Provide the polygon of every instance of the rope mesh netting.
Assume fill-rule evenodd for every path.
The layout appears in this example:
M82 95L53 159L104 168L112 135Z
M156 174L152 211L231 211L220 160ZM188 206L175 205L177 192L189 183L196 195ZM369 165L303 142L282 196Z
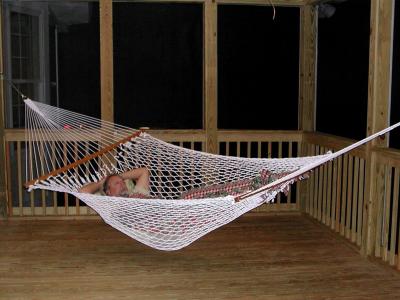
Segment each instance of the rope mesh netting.
M44 189L72 194L94 209L107 223L131 237L151 247L163 250L176 250L188 245L205 234L229 222L262 204L272 202L279 192L287 190L294 181L302 178L312 169L362 144L364 140L335 153L309 157L278 159L242 158L217 155L187 149L170 144L155 138L148 134L123 126L26 99L27 175L29 189ZM109 174L124 172L144 166L150 173L150 193L153 199L130 198L81 193L79 189L86 184L99 181ZM252 185L247 189L225 194L218 196L197 197L195 192L194 199L183 199L189 193L212 187L219 189L236 183L251 182L266 175L269 179L256 186Z

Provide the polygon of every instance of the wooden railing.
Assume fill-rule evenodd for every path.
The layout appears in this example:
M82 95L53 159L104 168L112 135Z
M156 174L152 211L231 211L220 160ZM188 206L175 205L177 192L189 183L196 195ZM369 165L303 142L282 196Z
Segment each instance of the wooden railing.
M370 229L371 223L375 225L375 235L372 239L374 255L400 270L399 250L400 246L400 213L399 209L400 177L400 150L372 148L373 155L376 159L376 175L370 185L375 187L373 196L376 203L376 212L372 213L372 220L366 210L367 181L367 148L362 146L341 157L322 166L312 172L309 180L293 186L288 196L279 195L275 204L264 205L254 210L259 212L278 211L302 211L330 228L362 249L365 245L365 236ZM24 190L25 134L20 130L7 130L5 135L6 145L6 159L7 193L10 217L28 217L41 218L46 217L71 218L96 216L96 213L77 199L67 194L39 190L29 193ZM229 131L219 130L218 134L219 154L246 157L275 158L322 154L330 150L336 151L352 144L353 140L317 133L305 133L294 131ZM148 132L154 136L177 145L195 150L205 150L206 137L204 130L151 130Z
M245 157L272 158L297 157L301 152L301 147L302 133L298 131L248 131L218 131L219 153L225 155ZM277 211L298 211L300 207L299 200L299 186L296 182L291 188L287 196L283 194L278 194L276 201L273 205L263 205L255 209L254 212Z
M24 130L6 130L5 136L6 146L6 169L8 208L10 217L57 217L70 218L96 216L95 212L78 199L70 195L41 190L36 190L28 193L23 185L26 180L25 176L25 135ZM293 131L261 131L257 132L243 131L218 131L218 137L220 154L245 157L295 157L299 153L301 138L301 132ZM195 150L204 151L206 139L204 130L148 130L150 134L156 137L179 146ZM295 184L288 196L279 195L275 204L263 206L255 210L259 212L298 210L299 206L298 197L298 191Z
M368 192L366 183L367 151L366 147L359 147L351 152L315 170L308 181L307 186L308 197L305 197L304 211L308 214L332 229L361 248L366 246L363 242L371 224L376 224L375 235L372 240L374 250L372 254L400 270L400 261L398 253L400 248L399 190L400 186L400 150L372 148L372 155L376 156L377 166L377 171L371 184L375 188L373 197L376 202L376 211L371 212L373 218L369 220L366 212L367 204L365 200ZM308 155L321 154L329 150L335 151L343 148L355 141L318 133L305 133L303 138L304 148Z
M400 271L400 261L399 257L400 245L400 225L399 202L400 176L400 151L396 151L388 149L376 149L375 152L378 165L378 173L376 178L378 203L377 212L377 224L375 244L375 257L381 257L383 261L387 262L391 265L395 265Z

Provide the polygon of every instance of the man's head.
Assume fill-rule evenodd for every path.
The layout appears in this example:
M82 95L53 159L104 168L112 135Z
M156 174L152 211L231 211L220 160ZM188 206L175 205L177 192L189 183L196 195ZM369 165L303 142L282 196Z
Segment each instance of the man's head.
M128 195L128 190L124 180L117 174L113 174L108 176L104 182L104 192L109 196L121 196L123 197Z

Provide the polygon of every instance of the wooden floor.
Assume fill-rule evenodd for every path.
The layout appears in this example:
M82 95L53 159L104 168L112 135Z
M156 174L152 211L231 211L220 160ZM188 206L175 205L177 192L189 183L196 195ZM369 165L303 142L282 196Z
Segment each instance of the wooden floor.
M147 247L127 237L100 221L11 221L0 223L0 299L400 299L400 273L377 262L362 258L353 247L336 236L327 229L306 217L298 215L260 216L244 217L204 237L185 249L174 252L162 252Z

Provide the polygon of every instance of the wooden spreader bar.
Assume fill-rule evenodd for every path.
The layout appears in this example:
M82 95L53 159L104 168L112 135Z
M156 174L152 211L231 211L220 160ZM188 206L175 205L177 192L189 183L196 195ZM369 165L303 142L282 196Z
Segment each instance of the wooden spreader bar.
M36 179L31 180L24 183L25 188L27 188L35 183L35 182L48 179L49 177L54 176L85 163L90 160L111 151L121 145L140 135L144 130L141 130L129 135L126 137L110 145L105 147L102 149L83 158L65 166L57 169L47 174L41 176Z

